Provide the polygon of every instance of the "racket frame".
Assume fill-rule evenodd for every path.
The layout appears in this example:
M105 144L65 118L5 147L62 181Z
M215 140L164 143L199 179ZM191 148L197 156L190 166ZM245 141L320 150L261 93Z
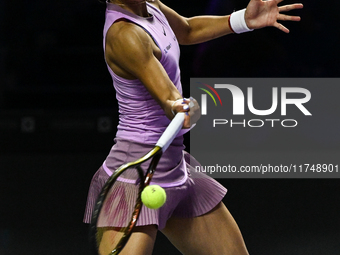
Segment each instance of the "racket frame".
M136 224L142 207L141 193L145 187L149 185L157 165L163 153L170 145L173 140L182 128L185 116L188 113L180 112L175 116L161 136L157 142L154 148L145 155L135 161L124 164L117 169L104 185L94 207L91 219L89 235L90 235L90 242L95 250L96 254L100 254L98 252L99 244L97 238L97 229L98 219L105 199L110 189L118 179L118 177L128 169L132 167L136 167L139 177L139 189L135 207L131 217L129 225L125 230L123 235L116 246L108 255L117 255L123 249L132 233L133 228ZM152 158L145 175L140 165Z
M128 226L125 228L124 233L120 240L116 246L108 255L117 255L123 249L132 233L133 228L136 224L142 207L141 194L144 188L150 184L153 175L157 165L163 153L162 147L155 146L152 150L142 157L135 161L124 164L116 170L113 174L107 181L103 187L95 205L92 215L89 234L90 234L90 241L97 254L99 254L98 251L99 245L97 237L97 226L100 213L101 210L106 197L110 189L118 179L120 175L124 173L127 169L134 168L137 170L139 178L139 188L135 206ZM152 159L146 172L144 176L143 170L140 165L151 158Z

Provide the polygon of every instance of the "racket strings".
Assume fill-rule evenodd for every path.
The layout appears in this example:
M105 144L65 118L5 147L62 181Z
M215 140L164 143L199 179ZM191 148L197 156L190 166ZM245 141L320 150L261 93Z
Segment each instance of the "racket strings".
M103 203L103 206L98 219L97 227L126 227L129 223L138 197L139 191L139 185L138 185L117 181L115 183L109 191L106 198Z
M117 180L121 182L133 184L137 185L140 184L141 179L138 173L137 169L139 169L143 174L144 177L146 173L147 172L143 169L147 169L149 162L147 161L142 164L142 167L141 167L138 165L129 169L124 171L118 178ZM143 166L145 164L146 164L144 167Z
M138 200L139 194L141 192L140 181L136 181L137 178L140 179L137 169L134 167L125 170L123 174L125 179L132 180L135 178L133 182L129 181L128 182L116 181L109 190L104 200L98 217L96 238L99 250L114 250L126 232L131 229L131 220L133 215L135 215L135 206ZM111 239L104 245L107 247L102 247L101 241L103 237Z
M105 227L103 228L98 228L97 231L97 243L99 244L98 249L99 254L107 255L114 254L118 254L115 250L120 241L124 234L125 230L124 231L125 228ZM106 239L105 243L101 242L102 238Z
M162 154L170 144L183 125L184 119L184 113L178 113L175 117L160 138L154 148L142 157L132 162L127 163L118 168L114 174L107 181L102 189L93 212L90 229L90 235L91 241L97 249L98 253L102 255L107 254L116 255L122 250L128 240L133 227L136 222L142 205L140 199L141 189L150 182L157 165ZM129 167L146 164L151 158L152 160L145 173L140 167L129 169ZM144 176L147 177L145 182Z

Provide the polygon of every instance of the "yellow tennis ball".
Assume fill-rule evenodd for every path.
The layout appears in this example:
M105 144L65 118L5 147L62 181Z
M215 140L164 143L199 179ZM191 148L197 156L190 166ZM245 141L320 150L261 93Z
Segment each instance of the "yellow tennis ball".
M157 209L163 206L166 200L166 193L164 189L158 185L150 185L146 187L145 187L143 191L142 192L141 197L143 204L147 207L151 209Z

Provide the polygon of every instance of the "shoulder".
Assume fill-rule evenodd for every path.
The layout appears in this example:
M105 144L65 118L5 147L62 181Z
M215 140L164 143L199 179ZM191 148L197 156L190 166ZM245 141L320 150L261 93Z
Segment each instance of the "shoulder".
M121 19L112 24L108 30L106 36L106 42L112 43L127 42L138 39L139 38L143 38L147 37L147 35L144 30L144 29L139 26L136 24L130 21L125 19Z
M130 53L134 51L144 50L150 47L150 38L143 28L127 20L120 20L111 25L111 26L107 32L106 39L106 47L110 47L116 51L123 51L128 50Z
M157 8L160 9L160 4L162 3L158 0L150 0L152 1L147 1L148 3Z
M133 23L129 21L125 20L120 20L112 25L109 29L107 33L105 47L105 57L108 63L114 63L124 69L130 71L135 68L139 65L146 62L153 56L152 47L152 42L150 37L144 30L144 29Z

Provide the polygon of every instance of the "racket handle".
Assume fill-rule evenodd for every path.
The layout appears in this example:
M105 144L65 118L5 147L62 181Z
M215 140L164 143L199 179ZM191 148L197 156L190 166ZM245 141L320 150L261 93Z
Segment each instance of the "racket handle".
M185 114L184 112L180 112L176 114L176 115L172 120L155 145L161 147L163 152L167 149L174 139L178 133L182 128L184 120Z

